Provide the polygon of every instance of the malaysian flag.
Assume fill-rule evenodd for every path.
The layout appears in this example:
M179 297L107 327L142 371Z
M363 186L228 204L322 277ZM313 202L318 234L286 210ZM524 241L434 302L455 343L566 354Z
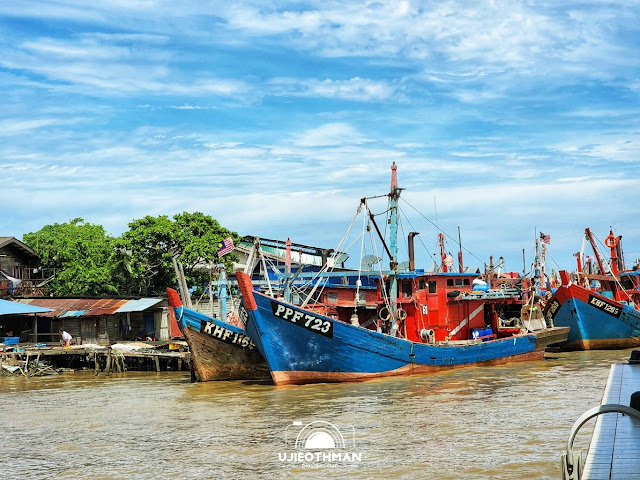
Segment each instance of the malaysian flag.
M218 244L218 257L222 257L222 256L231 252L234 250L234 246L233 241L231 237L228 237Z
M454 264L454 260L452 256L449 254L447 254L443 260L443 264L448 267L452 266Z
M550 244L550 235L545 234L541 232L540 234L540 238L542 242L546 244Z

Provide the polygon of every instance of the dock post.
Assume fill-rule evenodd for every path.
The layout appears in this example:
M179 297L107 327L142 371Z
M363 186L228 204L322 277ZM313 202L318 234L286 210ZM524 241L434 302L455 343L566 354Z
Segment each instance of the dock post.
M106 376L109 376L110 374L112 358L112 354L111 349L109 346L106 356L106 365L105 372Z
M156 354L155 358L154 356L155 360L156 372L160 372L160 365L159 358Z
M94 351L94 361L95 371L95 375L96 377L99 373L98 352Z

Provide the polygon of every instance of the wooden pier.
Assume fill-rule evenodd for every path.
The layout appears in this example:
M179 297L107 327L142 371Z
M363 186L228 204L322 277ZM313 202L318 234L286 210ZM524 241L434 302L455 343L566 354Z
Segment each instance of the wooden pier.
M190 369L190 351L161 351L150 348L143 351L116 349L108 346L83 348L79 347L66 348L59 346L49 346L41 348L28 346L23 349L19 348L12 351L0 352L0 371L3 365L21 365L25 373L33 363L46 362L59 367L73 365L81 368L94 370L96 375L100 373L108 374L129 371L181 371Z
M620 413L608 413L597 417L581 480L640 480L640 422ZM601 404L617 404L629 406L632 393L640 391L640 364L613 364L610 373Z

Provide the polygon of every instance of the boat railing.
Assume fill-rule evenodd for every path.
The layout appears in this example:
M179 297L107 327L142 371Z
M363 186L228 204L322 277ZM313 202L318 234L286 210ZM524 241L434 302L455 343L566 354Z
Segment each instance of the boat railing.
M618 404L605 404L591 409L584 413L573 425L567 444L566 453L562 455L561 459L562 477L563 480L580 480L583 472L582 456L580 451L573 451L573 444L579 430L586 422L595 417L607 413L621 413L630 417L640 422L640 411L630 407Z

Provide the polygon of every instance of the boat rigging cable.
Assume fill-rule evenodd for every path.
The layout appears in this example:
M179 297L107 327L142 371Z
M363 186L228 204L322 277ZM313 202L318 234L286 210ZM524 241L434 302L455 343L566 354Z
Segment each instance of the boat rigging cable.
M326 262L318 273L313 279L316 279L323 273L331 268L332 270L335 266L335 261L344 244L349 236L353 227L358 216L361 212L362 208L362 202L361 202L351 222L347 231L339 243L338 247L334 251L331 257L331 262L332 266L329 267L329 262ZM316 291L320 282L316 282L316 283L301 305L303 307L308 304L309 300L312 298ZM321 289L320 295L322 291Z
M358 272L358 278L356 284L356 292L354 298L354 314L357 314L357 308L359 300L360 294L360 287L362 283L361 281L362 265L362 260L364 257L364 233L366 230L366 226L367 222L366 219L366 215L363 215L363 228L360 236L361 238L361 245L360 258Z
M403 201L426 220L439 231L443 233L447 237L456 243L458 242L451 236L443 230L435 223L433 222L403 198L399 199ZM484 264L484 261L482 260L472 252L465 247L460 247L464 250L479 261Z

